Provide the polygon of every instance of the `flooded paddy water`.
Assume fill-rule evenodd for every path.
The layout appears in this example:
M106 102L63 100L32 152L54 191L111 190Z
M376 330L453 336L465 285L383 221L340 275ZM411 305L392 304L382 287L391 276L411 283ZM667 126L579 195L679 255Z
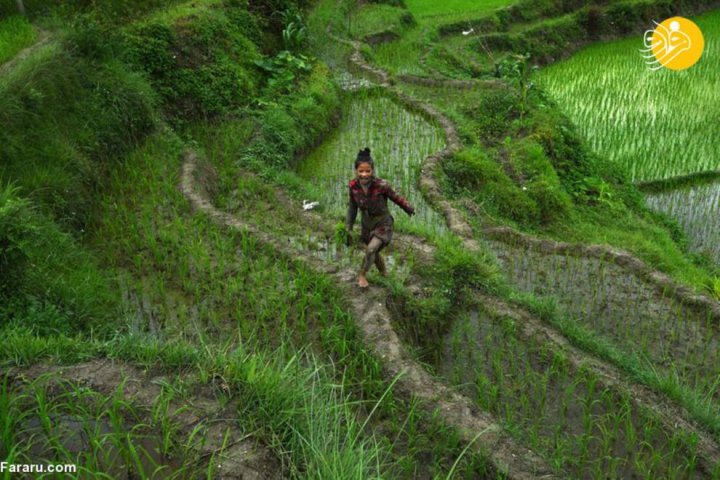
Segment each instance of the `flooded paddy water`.
M696 252L705 253L717 263L720 264L720 181L688 187L685 187L646 195L646 201L650 208L667 214L678 222L686 232L691 250Z
M77 465L82 465L84 470L75 478L95 478L104 474L107 478L132 480L138 478L159 479L183 478L190 473L180 458L173 458L163 454L163 439L158 435L149 433L149 425L144 429L130 428L125 425L114 426L108 419L100 420L74 415L50 415L46 421L38 417L33 417L22 426L20 436L25 444L29 446L28 455L35 463L39 459L55 459L59 451L70 458L74 458Z
M665 375L676 375L686 384L700 391L706 396L720 399L717 380L720 374L720 327L709 316L677 301L671 293L664 294L622 267L602 259L542 252L497 241L488 241L487 245L496 255L506 276L519 290L555 299L561 312L581 325L607 339L622 350L632 353Z

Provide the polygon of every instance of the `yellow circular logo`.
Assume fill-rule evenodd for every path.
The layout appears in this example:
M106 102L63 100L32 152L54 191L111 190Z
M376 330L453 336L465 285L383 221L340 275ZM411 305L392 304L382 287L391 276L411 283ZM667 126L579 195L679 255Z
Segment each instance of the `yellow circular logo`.
M689 68L699 61L704 49L704 39L701 31L697 25L692 21L683 17L672 17L659 24L655 22L656 28L645 32L644 39L645 49L641 50L646 62L653 71L664 67L673 70L683 70Z

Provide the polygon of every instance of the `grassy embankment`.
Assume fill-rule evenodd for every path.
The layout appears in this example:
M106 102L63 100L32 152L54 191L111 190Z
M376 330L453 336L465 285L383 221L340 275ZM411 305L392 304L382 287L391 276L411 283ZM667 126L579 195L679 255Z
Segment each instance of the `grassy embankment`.
M15 55L19 51L33 43L37 37L36 33L29 22L25 17L18 15L14 15L0 20L0 64L4 63Z

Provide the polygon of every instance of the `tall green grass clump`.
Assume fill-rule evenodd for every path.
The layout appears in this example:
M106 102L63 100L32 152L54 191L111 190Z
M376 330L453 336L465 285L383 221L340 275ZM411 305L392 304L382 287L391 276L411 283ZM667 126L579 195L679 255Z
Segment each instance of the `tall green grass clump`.
M12 15L0 21L0 64L10 60L17 52L33 43L37 36L34 30L26 17L18 15Z
M341 385L335 385L332 379L337 373L319 363L313 356L299 352L285 359L285 355L275 351L272 355L248 354L239 349L225 357L216 358L218 370L244 400L238 412L243 418L251 411L257 428L270 435L271 444L288 452L292 460L292 474L314 479L337 478L381 478L389 455L366 429L384 395L367 407L368 415L363 422L355 416L355 403Z
M0 82L0 154L4 161L0 171L0 176L4 181L13 180L46 211L51 213L61 224L80 229L89 223L92 204L90 198L93 191L101 182L104 169L144 138L155 126L154 95L142 79L126 70L118 63L98 64L77 56L73 52L61 49L57 44L51 44L26 60Z
M8 184L0 185L0 268L2 272L0 279L0 320L4 326L10 324L28 328L38 334L71 334L96 328L113 315L118 300L113 292L111 279L105 270L100 268L86 249L79 245L76 239L59 229L55 223L43 215L28 199L21 196L18 188Z

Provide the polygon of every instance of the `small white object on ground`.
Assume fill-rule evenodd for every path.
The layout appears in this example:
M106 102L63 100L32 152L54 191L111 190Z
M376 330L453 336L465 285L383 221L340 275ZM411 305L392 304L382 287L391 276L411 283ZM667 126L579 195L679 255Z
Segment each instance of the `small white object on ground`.
M309 202L307 200L303 200L303 208L305 211L313 209L315 206L319 205L319 201Z
M466 36L469 35L469 34L474 32L474 28L471 28L467 31L462 31L462 35Z

